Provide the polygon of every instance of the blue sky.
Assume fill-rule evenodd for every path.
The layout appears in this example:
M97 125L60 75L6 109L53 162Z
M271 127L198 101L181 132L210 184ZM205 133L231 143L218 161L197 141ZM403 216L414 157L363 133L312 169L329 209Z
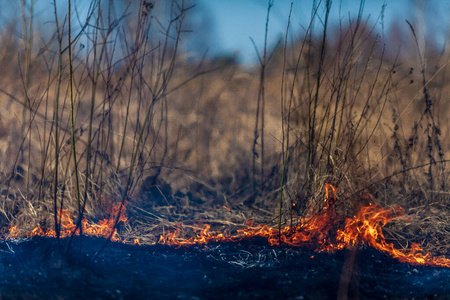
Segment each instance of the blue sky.
M197 52L201 55L208 49L208 55L213 58L222 55L231 55L236 52L240 61L248 64L257 63L254 47L250 41L250 37L254 40L260 52L263 48L264 34L268 0L190 0L197 4L192 13L193 22L198 24L195 30L187 40L191 39L186 50ZM442 45L448 40L450 25L450 0L365 0L364 18L369 18L369 23L375 26L380 34L381 24L375 24L384 4L386 4L384 19L385 32L387 32L393 22L398 22L399 26L407 27L405 18L415 25L417 30L424 36L438 40ZM274 45L278 39L284 37L291 3L293 1L293 9L291 23L291 37L301 33L308 26L311 16L312 0L274 0L274 5L271 11L269 25L269 47ZM353 19L357 16L360 0L333 0L330 18L330 26L338 23L339 19L346 25L349 14ZM41 30L48 31L54 30L54 25L49 21L53 21L51 0L36 0L35 14L41 25ZM10 20L15 14L18 18L20 0L0 0L0 28ZM90 0L73 0L81 9L89 6ZM66 7L66 0L57 0L58 5L61 5L61 10ZM170 0L155 0L157 4ZM324 13L322 8L318 14L323 17ZM425 28L426 32L420 32L419 27ZM317 23L317 29L321 24Z
M217 54L223 53L228 54L238 51L241 60L247 62L256 62L255 50L250 40L251 36L262 52L264 37L264 33L267 11L267 1L263 0L199 0L199 5L205 6L204 10L211 14L214 21L212 25L214 45L210 51ZM366 0L364 8L364 18L369 17L369 22L372 26L380 15L383 4L386 4L384 16L384 27L386 33L393 21L397 21L402 26L407 26L405 18L417 26L420 21L418 11L424 11L424 24L426 25L427 35L432 35L442 44L448 39L450 26L450 0L420 0L416 1L406 0ZM313 1L292 0L275 0L271 11L269 23L269 40L271 44L276 43L279 37L284 37L291 3L293 3L293 10L291 20L291 32L295 34L304 30L308 26L311 16L311 9ZM330 18L331 24L337 24L340 18L346 24L349 14L353 18L357 17L360 1L354 0L333 0ZM381 34L382 24L378 23L376 28ZM323 16L323 10L319 10L319 14Z

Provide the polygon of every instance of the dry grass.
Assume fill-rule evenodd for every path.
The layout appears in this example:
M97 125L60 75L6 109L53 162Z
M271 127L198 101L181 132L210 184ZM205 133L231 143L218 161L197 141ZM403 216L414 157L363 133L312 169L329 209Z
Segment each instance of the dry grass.
M426 248L444 254L449 252L449 219L448 172L445 162L450 144L446 138L449 134L447 96L450 91L448 81L450 52L447 48L438 53L432 46L426 55L417 50L414 60L390 47L389 39L383 40L360 16L352 24L339 24L340 32L329 32L325 41L321 39L325 31L311 32L275 50L264 71L264 115L257 115L258 95L261 91L261 67L245 68L237 64L188 59L176 47L172 35L182 34L182 19L189 14L189 6L173 7L170 33L152 41L144 32L156 24L148 22L153 10L144 6L110 28L108 35L93 28L86 29L85 35L96 36L99 46L85 45L91 52L89 61L80 49L81 41L74 42L74 70L75 136L82 202L88 218L99 219L112 204L126 198L130 223L122 229L126 238L140 237L142 241L150 243L160 234L184 222L186 228L203 223L212 223L219 230L231 230L244 226L247 219L277 225L281 176L284 157L286 162L282 199L282 223L306 213L306 206L320 209L324 183L329 182L338 187L344 213L350 217L360 205L362 196L369 193L384 205L399 203L414 216L414 223L391 226L392 237L400 243L427 238ZM61 52L62 66L58 69L58 39L50 39L32 47L40 50L31 52L28 84L24 84L23 64L27 57L22 42L5 29L0 37L0 66L4 72L0 86L0 188L0 219L3 232L14 223L25 229L38 225L51 226L56 207L77 211L69 125L68 55ZM59 143L55 143L54 101L57 97L58 70L61 74L59 118ZM90 23L109 24L100 15L100 10L93 9ZM255 140L255 117L263 118L263 127L257 127ZM137 47L131 52L115 52L116 48L130 49L132 44ZM401 32L414 43L416 33ZM133 17L141 22L128 27ZM56 159L59 174L55 181ZM66 23L59 19L60 30Z

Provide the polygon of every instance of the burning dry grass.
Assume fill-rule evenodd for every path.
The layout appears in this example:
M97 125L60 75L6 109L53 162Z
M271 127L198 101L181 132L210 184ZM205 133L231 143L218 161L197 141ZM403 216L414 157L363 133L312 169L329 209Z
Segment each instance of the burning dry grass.
M0 82L0 153L1 221L3 233L11 226L23 237L35 227L50 233L69 211L82 217L82 233L89 233L89 220L103 220L110 209L126 202L129 221L119 225L122 238L128 242L155 243L162 234L164 243L199 243L199 238L214 241L227 238L237 240L249 235L263 236L276 245L284 235L283 243L297 246L304 242L310 221L319 216L323 218L312 239L319 249L338 248L362 241L385 251L395 252L390 243L419 256L417 242L425 251L445 256L449 254L449 221L448 171L445 164L449 146L447 117L449 110L445 97L449 93L448 48L438 55L418 53L419 63L407 56L394 55L388 40L384 42L361 17L347 26L340 24L340 32L330 41L317 38L322 33L308 32L290 46L276 48L264 69L264 82L260 80L262 67L245 68L235 63L223 64L202 60L186 60L177 50L172 33L181 34L182 23L173 22L161 41L153 41L143 33L150 24L140 10L133 13L141 23L135 28L111 27L110 35L97 39L98 47L92 47L92 57L85 59L79 52L74 60L75 108L75 127L69 126L68 58L65 52L51 50L28 54L5 30L2 41L5 46L0 58L1 67L10 73ZM338 187L339 197L332 213L322 199L331 199L322 190L330 183ZM396 221L393 211L385 208L399 203L412 218L411 222ZM136 49L129 53L115 53L114 43L132 44L128 36L134 37ZM373 200L366 196L371 195L381 204L364 213L359 209ZM362 228L368 215L385 218ZM59 39L48 41L55 49L64 45L62 33ZM180 22L188 12L180 7L174 13ZM22 71L18 72L17 66L28 69L28 81L24 84ZM21 64L29 54L33 61L28 67ZM100 21L100 11L93 11L93 19ZM73 156L71 128L77 149ZM396 252L398 258L413 262L408 257ZM78 198L76 182L78 175L81 193ZM250 220L263 227L248 227ZM122 37L122 29L133 33ZM79 172L74 171L74 155ZM67 229L76 233L73 223ZM332 240L323 241L331 232Z
M362 207L354 217L345 219L337 214L336 207L340 205L337 196L337 189L328 183L326 188L325 204L319 213L308 218L299 220L298 225L285 227L281 230L265 225L254 225L254 220L247 220L247 228L237 229L236 233L218 232L210 231L212 225L206 224L200 229L199 225L193 226L194 231L201 231L192 237L183 237L182 232L186 226L180 223L176 230L160 236L158 240L150 242L177 247L186 247L216 243L235 243L260 237L265 238L271 246L309 247L321 251L332 252L336 250L357 246L362 242L388 254L402 262L413 264L446 267L450 267L450 259L442 257L434 257L429 253L424 253L424 249L417 243L413 243L406 249L400 250L396 249L393 243L387 242L382 229L389 222L396 219L411 221L400 206L394 206L386 210L378 204L372 203ZM84 235L109 238L113 241L122 241L115 226L115 222L127 223L125 208L114 206L109 219L100 220L97 224L91 224L85 217L81 222L81 230ZM41 236L65 238L80 233L68 211L62 209L59 213L61 229L57 234L52 228L44 229L37 227L26 233L27 237ZM15 239L22 235L17 225L9 229L9 239ZM132 239L133 244L141 244L140 235ZM129 238L122 242L132 242ZM225 227L230 228L230 221Z
M123 211L119 216L120 206L113 206L110 218L101 220L96 223L89 222L86 217L81 220L81 225L78 229L69 211L65 210L60 210L58 213L58 218L60 218L60 223L61 229L57 232L52 228L42 229L41 227L37 227L30 231L25 233L26 237L30 238L36 236L42 236L56 238L65 238L74 235L80 235L80 232L87 235L100 237L109 238L113 241L121 241L115 227L115 217L118 217L118 222L126 222L127 219ZM19 226L15 225L9 229L9 239L15 239L22 236Z

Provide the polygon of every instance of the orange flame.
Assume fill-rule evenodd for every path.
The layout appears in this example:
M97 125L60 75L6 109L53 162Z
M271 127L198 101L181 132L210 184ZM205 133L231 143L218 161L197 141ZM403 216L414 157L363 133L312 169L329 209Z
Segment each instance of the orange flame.
M393 244L386 241L382 229L390 221L400 218L406 219L406 214L400 206L396 206L386 209L377 204L370 204L361 208L355 216L344 221L337 216L336 212L337 188L326 183L324 205L321 211L309 218L301 219L299 225L292 228L287 226L280 230L266 225L253 225L253 220L250 219L246 221L247 228L238 230L235 234L218 233L210 231L210 225L206 224L201 228L200 233L193 237L182 237L182 225L178 226L176 230L160 237L157 243L177 247L183 247L206 244L213 242L237 242L257 237L261 237L267 239L270 245L306 246L313 247L318 251L326 251L331 252L364 242L370 246L386 253L402 262L419 265L450 267L450 259L442 257L432 257L430 253L423 254L424 250L417 244L413 243L408 251L402 251L395 248ZM91 223L85 218L81 221L83 234L101 237L107 237L113 232L111 240L116 242L121 240L114 225L116 217L121 209L120 204L112 208L111 218L102 220L95 224ZM61 219L61 228L60 237L68 237L73 233L76 227L70 214L67 210L60 210L59 215ZM53 229L42 230L39 226L25 234L29 237L40 236L57 237ZM9 238L13 239L20 236L20 230L17 225L10 228ZM123 206L119 222L127 222L125 210ZM140 239L133 239L133 244L140 245Z
M107 238L112 232L111 241L119 241L121 240L114 225L116 217L120 210L120 204L112 206L111 218L101 220L96 224L89 222L85 216L81 222L82 233L90 236L103 237ZM76 225L69 211L65 209L61 209L58 214L59 215L61 224L60 237L63 238L71 236L76 229ZM49 228L45 230L39 227L35 227L34 229L26 233L27 237L41 236L52 237L57 237L55 230ZM9 229L9 238L11 239L18 238L20 234L20 230L16 224ZM125 214L125 208L123 207L120 215L119 222L127 223L127 218ZM79 236L79 228L75 234Z
M13 239L18 238L18 237L20 233L20 228L19 230L18 225L14 225L16 226L12 226L9 230L10 234L9 233L9 238Z
M412 264L423 265L450 267L450 259L435 257L431 257L430 253L423 254L423 250L417 243L413 243L407 253L397 250L392 243L388 243L383 235L382 228L390 221L406 215L400 206L395 206L388 210L383 209L380 205L370 205L361 209L355 217L346 220L345 229L338 232L338 239L341 244L347 246L355 243L360 238L369 245L379 250L387 253L402 262L407 262Z
M400 218L405 218L406 214L400 206L394 206L386 210L379 205L371 205L363 207L353 218L348 218L341 224L345 224L344 229L335 229L341 223L336 214L334 205L337 198L337 189L330 184L325 184L325 204L322 210L317 214L309 218L302 219L300 224L292 228L288 226L280 230L265 225L253 227L251 221L246 229L237 230L237 235L225 235L221 233L210 232L210 226L205 224L197 236L188 238L181 237L180 228L161 237L158 243L176 247L200 245L212 242L235 242L256 237L262 237L267 239L270 245L309 246L315 246L318 251L333 251L345 248L363 242L377 249L386 253L402 262L419 265L450 267L450 259L441 257L432 257L430 253L423 254L423 249L417 244L412 244L410 249L406 252L396 249L392 243L388 243L383 235L382 228L390 221Z

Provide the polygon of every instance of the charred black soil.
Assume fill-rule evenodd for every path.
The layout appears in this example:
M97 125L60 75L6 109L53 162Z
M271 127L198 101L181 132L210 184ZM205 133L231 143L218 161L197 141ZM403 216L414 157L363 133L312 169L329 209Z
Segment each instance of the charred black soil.
M363 299L450 299L450 269L415 266L399 262L383 253L368 247L363 247L355 251L346 250L333 253L319 253L308 249L286 247L278 248L270 247L265 240L256 239L239 243L211 244L206 246L177 249L162 245L140 246L111 243L96 256L96 252L104 245L105 239L85 237L80 245L80 239L75 239L66 255L60 255L67 243L67 239L59 241L51 238L40 238L0 241L0 290L2 299L230 299L336 299L339 292L346 291L352 297Z

